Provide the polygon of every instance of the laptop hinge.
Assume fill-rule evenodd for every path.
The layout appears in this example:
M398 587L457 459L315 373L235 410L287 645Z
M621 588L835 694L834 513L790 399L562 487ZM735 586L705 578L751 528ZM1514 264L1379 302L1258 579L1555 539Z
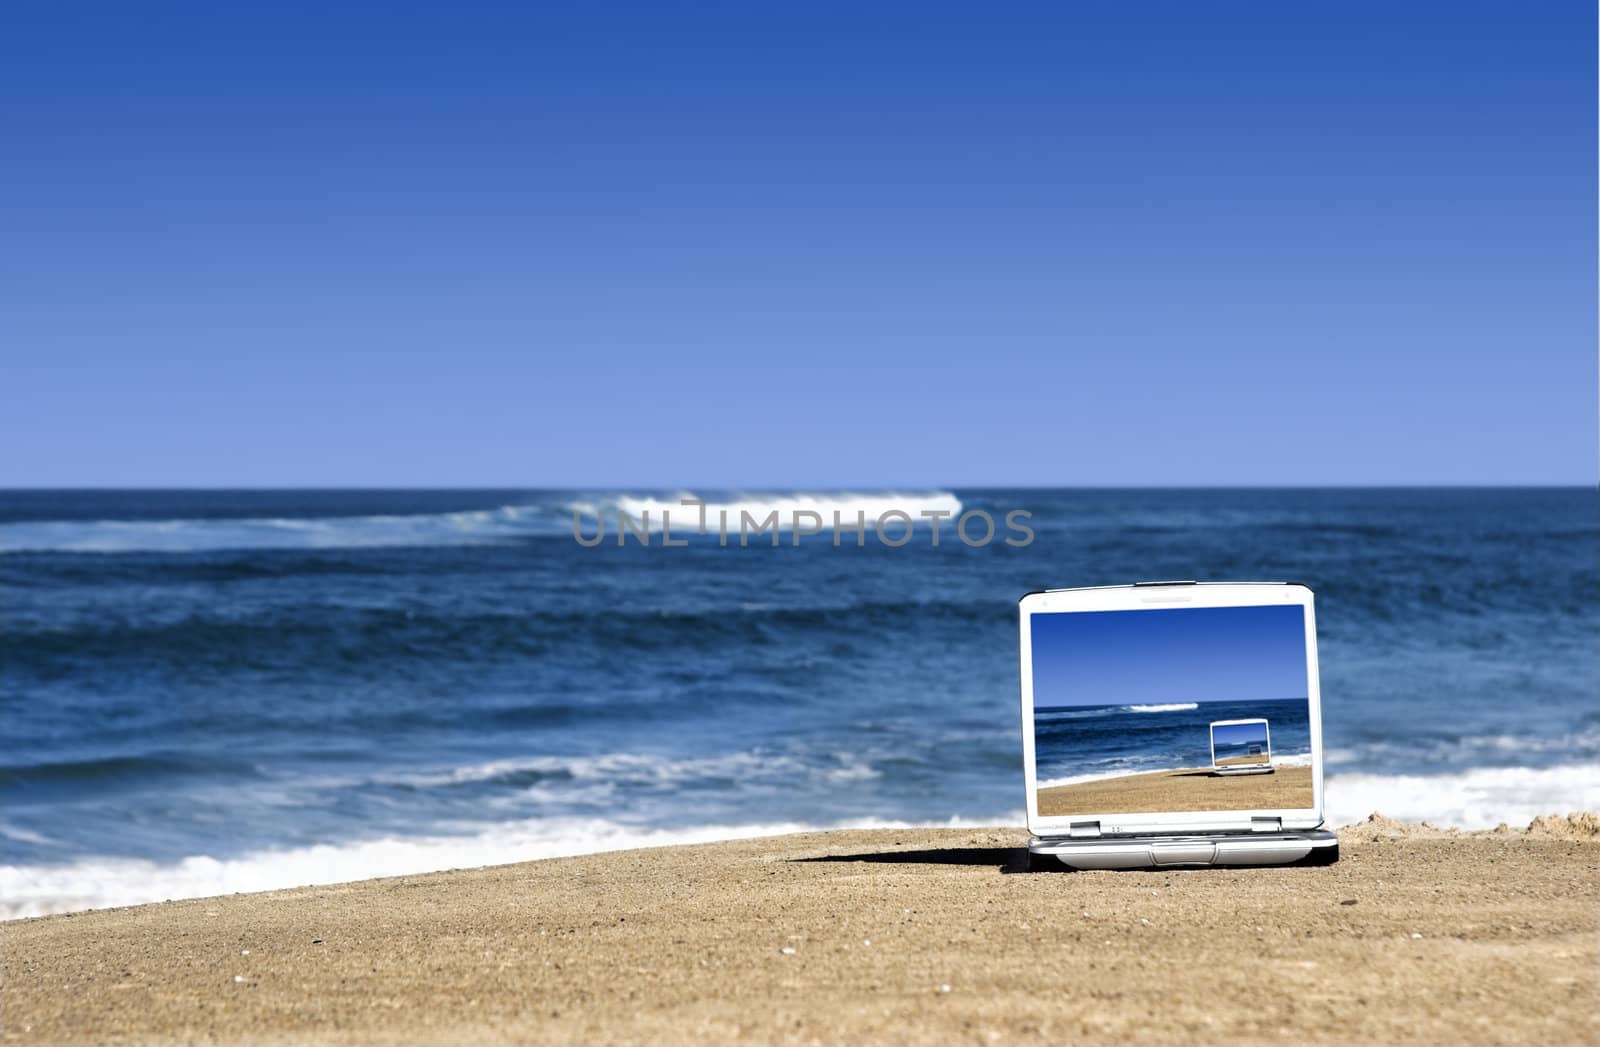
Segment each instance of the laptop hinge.
M1072 838L1095 838L1101 835L1099 822L1070 822L1068 835Z
M1269 817L1252 817L1251 822L1251 832L1281 832L1283 828L1281 818Z

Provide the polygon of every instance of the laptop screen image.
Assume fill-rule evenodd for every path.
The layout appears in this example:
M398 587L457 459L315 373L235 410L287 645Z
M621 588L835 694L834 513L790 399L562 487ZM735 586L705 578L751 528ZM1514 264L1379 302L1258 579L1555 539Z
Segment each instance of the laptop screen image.
M1256 719L1215 721L1210 726L1212 758L1212 768L1217 771L1259 769L1270 772L1272 768L1269 721L1263 718Z
M1031 616L1034 745L1038 814L1043 817L1092 814L1308 809L1314 805L1305 612L1298 604L1036 613Z

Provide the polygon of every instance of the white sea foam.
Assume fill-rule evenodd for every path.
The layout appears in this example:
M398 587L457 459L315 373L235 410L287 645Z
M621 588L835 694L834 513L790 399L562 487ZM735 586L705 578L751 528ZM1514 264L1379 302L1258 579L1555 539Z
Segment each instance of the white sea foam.
M695 530L699 511L680 505L680 500L698 497L689 491L670 496L626 495L560 504L534 502L455 512L327 517L189 518L156 520L26 521L0 524L0 553L37 552L113 553L134 552L180 553L243 549L334 549L492 544L534 535L572 534L574 511L589 518L581 533L593 534L593 515L618 510L637 522L648 518L651 530L660 530L666 509L672 511L675 536ZM842 527L855 527L863 517L869 530L881 515L892 510L906 513L918 527L930 525L923 512L948 513L947 527L962 510L962 502L949 492L900 493L881 492L745 495L727 499L705 499L708 533L717 533L721 512L727 513L729 532L736 535L745 511L760 525L776 512L779 530L794 530L798 513L815 512L824 527L831 527L836 510ZM897 538L904 524L893 521L886 525ZM802 523L816 527L816 520L806 516ZM614 521L607 540L614 540Z
M0 553L52 551L90 553L154 552L177 553L243 549L326 549L484 544L537 533L559 533L563 526L570 527L558 514L536 505L507 505L492 509L430 514L265 518L72 521L35 521L0 524Z
M839 828L955 827L1022 823L1020 811L987 818L926 822L859 820L830 824L787 822L712 825L671 829L654 829L588 819L536 819L503 823L463 835L381 839L345 844L260 851L225 860L199 854L174 863L108 858L38 866L0 866L0 917L12 918L93 908L321 884L635 848L698 843ZM1600 809L1600 763L1543 768L1482 768L1442 775L1338 774L1326 778L1326 812L1330 825L1351 825L1375 811L1400 819L1468 829L1490 828L1502 822L1522 826L1540 814ZM1092 775L1040 782L1044 785L1068 784L1107 777ZM1305 754L1274 759L1282 765L1309 759Z
M1198 703L1181 703L1147 704L1080 708L1060 707L1035 710L1035 716L1053 719L1083 719L1105 717L1128 713L1145 714L1196 710Z
M49 845L54 842L48 837L36 832L5 823L0 823L0 837L22 843L37 845Z
M1180 768L1159 768L1139 769L1125 768L1120 770L1088 773L1037 780L1037 786L1042 789L1100 781L1124 777L1135 774L1152 773L1159 773L1164 770L1177 770Z
M659 530L670 511L674 536L692 532L700 525L700 507L682 505L683 500L704 501L706 534L718 534L725 518L728 533L737 535L745 513L757 527L776 513L778 530L795 530L799 513L813 513L800 522L808 528L831 528L837 512L841 528L855 528L864 520L869 531L885 513L898 512L906 514L916 526L929 526L933 520L923 513L945 513L944 526L951 526L963 510L962 502L948 491L926 492L865 492L758 494L738 495L724 500L704 499L688 491L671 497L625 496L615 499L615 508L637 524L647 522L652 529ZM905 524L896 518L885 525L897 539ZM581 503L569 508L591 514L597 511L595 504Z
M1480 768L1440 775L1390 775L1351 773L1325 774L1325 815L1331 825L1352 824L1375 812L1404 821L1430 821L1440 826L1467 829L1491 828L1502 822L1522 826L1538 815L1600 809L1600 764L1586 763L1542 768Z
M0 866L0 918L7 919L87 909L334 883L638 848L701 843L842 828L964 827L1021 823L1023 815L1018 811L984 819L952 819L941 822L902 822L868 819L822 825L789 822L713 825L672 829L652 829L589 819L537 819L493 825L470 835L380 839L355 843L260 851L225 860L199 854L173 862L105 858L38 866Z

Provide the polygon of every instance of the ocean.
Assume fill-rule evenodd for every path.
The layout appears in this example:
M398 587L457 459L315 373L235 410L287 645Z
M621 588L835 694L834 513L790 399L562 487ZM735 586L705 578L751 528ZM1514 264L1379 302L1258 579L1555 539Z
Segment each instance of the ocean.
M1295 580L1317 591L1329 817L1342 824L1374 812L1469 828L1600 806L1600 493L1593 489L955 490L694 494L716 507L918 510L1028 512L1032 543L964 545L946 520L936 547L926 521L899 547L810 536L797 547L690 536L679 546L575 542L571 512L675 504L681 491L0 491L0 915L11 916L807 828L902 824L1021 824L1016 599L1027 590L1162 578Z
M1143 705L1089 705L1035 712L1035 748L1036 776L1041 787L1164 770L1212 766L1210 723L1220 720L1262 718L1269 720L1271 757L1276 764L1309 763L1311 750L1308 700L1304 698L1274 700L1174 702ZM1240 745L1235 750L1219 749L1218 755L1244 755L1247 747Z

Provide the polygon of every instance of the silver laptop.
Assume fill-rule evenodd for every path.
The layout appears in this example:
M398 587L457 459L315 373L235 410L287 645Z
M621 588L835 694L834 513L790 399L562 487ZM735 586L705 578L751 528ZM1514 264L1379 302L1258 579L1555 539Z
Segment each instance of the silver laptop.
M1268 774L1275 772L1272 762L1269 721L1265 717L1216 721L1210 724L1212 771L1217 775Z
M1030 867L1090 869L1328 863L1338 860L1338 837L1323 827L1322 740L1313 594L1301 584L1153 582L1134 585L1030 592L1020 602L1020 671Z

